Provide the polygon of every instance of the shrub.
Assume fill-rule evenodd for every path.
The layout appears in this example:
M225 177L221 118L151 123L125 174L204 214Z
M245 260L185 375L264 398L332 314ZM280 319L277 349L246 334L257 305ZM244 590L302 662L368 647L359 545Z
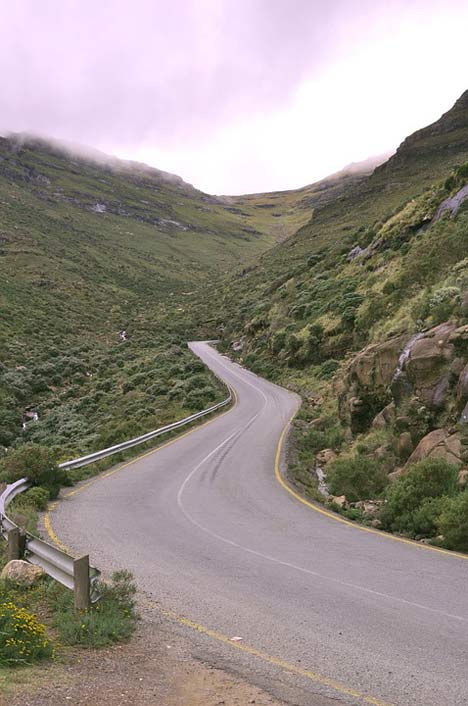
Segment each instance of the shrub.
M344 456L331 462L327 467L327 480L330 491L333 495L345 495L349 503L378 497L384 490L388 482L388 476L382 464L376 460L363 456Z
M443 459L433 459L427 458L413 465L406 475L400 477L389 487L386 493L386 502L381 511L380 519L384 528L394 531L414 535L428 533L431 537L435 532L438 514L443 510L443 503L428 502L429 499L438 499L456 494L457 488L457 481L458 473L457 468Z
M0 602L0 665L20 665L51 658L53 654L53 647L46 635L45 626L38 622L37 617L23 608L18 607L11 601Z
M330 448L336 451L340 448L344 440L344 430L338 425L330 424L326 429L312 428L305 433L301 440L301 446L303 446L314 454L325 448Z
M438 532L438 523L440 515L446 507L449 501L448 496L441 496L433 498L425 498L417 509L413 514L412 519L412 535L417 536L434 537Z
M437 527L439 532L444 536L444 544L447 548L463 551L468 551L468 490L465 491L449 499L438 519Z
M41 486L45 488L49 491L50 499L57 496L61 486L69 483L65 472L57 467L56 457L53 451L47 447L32 443L28 443L9 453L0 461L0 472L4 472L9 481L12 482L24 477L28 478L34 486Z
M328 380L332 378L340 366L339 362L333 359L330 359L322 363L317 373L317 378L324 380Z
M22 503L30 504L34 509L41 511L45 510L50 497L49 491L45 488L39 487L32 487L16 501L18 502L21 500Z
M278 353L284 348L286 341L286 331L279 331L274 334L271 340L271 348L273 353Z

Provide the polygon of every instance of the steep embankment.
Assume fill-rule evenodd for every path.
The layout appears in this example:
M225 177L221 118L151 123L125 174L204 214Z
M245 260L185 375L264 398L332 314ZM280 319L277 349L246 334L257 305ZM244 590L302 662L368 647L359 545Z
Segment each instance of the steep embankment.
M464 412L468 397L467 373L468 273L468 91L439 121L409 137L385 164L377 168L371 176L349 185L341 196L315 208L311 221L294 236L261 258L261 264L248 272L240 272L226 285L223 337L254 370L288 384L302 393L306 402L296 425L297 457L293 472L297 480L315 494L325 464L332 462L328 470L331 491L347 509L354 518L369 510L368 521L380 522L378 504L364 510L362 500L381 498L390 473L406 474L410 465L418 459L441 458L456 465L463 483L466 460ZM441 530L431 515L430 521L412 525L384 521L385 526L415 535L432 536ZM455 494L450 479L438 495Z

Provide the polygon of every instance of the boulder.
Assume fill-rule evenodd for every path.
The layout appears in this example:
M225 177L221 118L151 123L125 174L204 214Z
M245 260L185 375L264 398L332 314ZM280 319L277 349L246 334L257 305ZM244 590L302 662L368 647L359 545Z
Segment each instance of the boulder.
M330 496L329 501L330 499L330 502L336 505L341 508L345 507L347 503L346 497L347 496L344 495L340 496Z
M388 474L388 478L390 482L392 482L396 480L403 475L404 475L404 470L406 470L402 467L397 467L396 469Z
M396 429L402 432L408 430L411 425L411 420L409 416L405 415L401 415L395 418L395 425Z
M460 408L463 408L468 400L468 363L460 373L457 386L457 401Z
M8 562L1 572L0 577L25 586L30 586L40 580L44 573L42 569L39 567L22 560L13 560Z
M384 429L393 422L395 415L395 403L391 402L378 413L374 419L372 423L372 429Z
M400 459L405 460L410 456L414 448L413 441L410 432L406 431L398 436L395 443L395 452Z
M455 327L449 324L442 324L427 332L412 343L404 368L404 373L410 386L417 396L429 407L433 409L440 409L445 406L450 382L449 370L454 357L455 348L450 339L454 331Z
M316 458L318 465L323 467L324 466L331 461L335 460L337 458L337 454L331 449L323 449L317 453Z
M409 458L406 465L408 466L421 460L427 458L442 458L455 465L461 466L462 462L461 458L462 446L459 433L450 434L446 429L436 429L422 438L418 445Z
M360 352L352 361L349 368L348 374L351 381L356 381L360 388L371 389L375 392L384 393L391 382L397 365L403 341L402 337L397 337L381 343L369 345Z
M245 342L245 337L243 337L237 341L233 341L231 345L232 350L235 352L242 352L244 348Z
M457 355L465 357L468 355L468 324L463 326L459 327L452 331L449 338L449 343L453 345L456 351Z
M468 473L468 469L464 469L460 470L458 476L458 484L461 486L466 486L467 482Z

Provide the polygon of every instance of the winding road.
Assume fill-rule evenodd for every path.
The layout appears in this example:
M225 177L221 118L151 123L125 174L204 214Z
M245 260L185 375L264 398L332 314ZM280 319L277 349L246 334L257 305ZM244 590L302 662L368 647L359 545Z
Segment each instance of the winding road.
M236 391L236 403L230 410L182 436L69 492L49 515L54 534L76 553L91 553L92 563L106 570L125 567L134 572L139 586L173 621L178 630L189 633L197 654L250 679L287 703L314 706L345 704L384 706L466 706L468 702L468 560L354 526L299 500L279 480L278 466L282 456L280 440L299 403L297 396L252 374L233 363L205 343L193 343L192 350Z

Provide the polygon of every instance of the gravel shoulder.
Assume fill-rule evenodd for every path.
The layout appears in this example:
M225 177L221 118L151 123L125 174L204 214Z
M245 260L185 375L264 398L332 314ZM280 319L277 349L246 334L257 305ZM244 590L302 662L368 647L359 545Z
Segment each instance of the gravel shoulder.
M153 617L143 617L132 640L128 643L103 650L65 649L56 664L28 670L19 670L4 683L0 672L0 706L63 706L68 703L74 706L172 706L241 706L252 704L259 706L280 706L284 703L276 700L264 691L214 665L199 660L193 653L190 640L176 632L170 621L159 617L156 624Z

